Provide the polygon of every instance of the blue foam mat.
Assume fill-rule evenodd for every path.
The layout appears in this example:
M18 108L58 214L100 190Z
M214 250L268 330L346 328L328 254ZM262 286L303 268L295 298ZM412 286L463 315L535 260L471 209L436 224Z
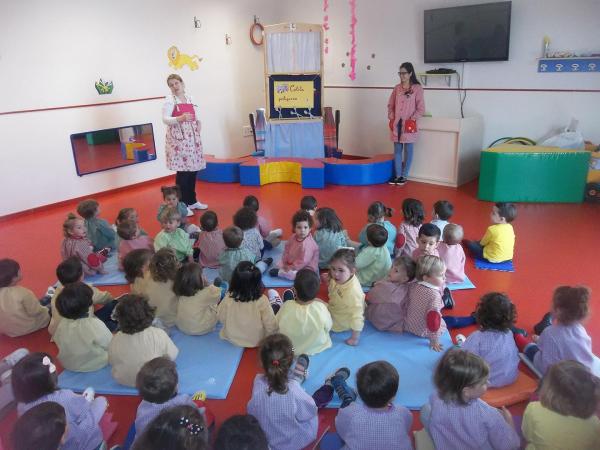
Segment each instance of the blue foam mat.
M232 383L244 350L219 338L218 331L202 336L192 336L186 335L174 327L172 331L171 338L179 349L179 354L176 360L179 377L179 392L191 395L201 390L205 391L208 398L217 399L225 399ZM137 395L137 389L121 385L114 380L111 375L111 367L107 366L99 371L84 373L73 372L65 370L58 376L59 387L81 392L88 386L92 386L98 394L125 395Z
M353 347L345 344L344 340L350 336L351 332L331 333L333 344L331 348L321 353L310 357L309 376L302 386L311 395L323 384L324 380L341 367L347 367L352 371L348 381L349 385L356 389L356 373L359 368L367 363L378 360L386 360L396 367L400 376L400 385L394 403L415 410L420 409L434 391L432 377L435 366L442 354L429 349L429 340L406 333L400 334L377 331L369 322L365 322L365 326L360 338L359 346ZM450 335L446 333L439 339L445 350L453 346ZM341 403L336 393L334 399L328 406L338 408Z
M461 290L471 289L475 289L476 287L466 275L465 274L465 279L463 282L459 283L451 283L447 284L447 286L450 291ZM362 288L365 293L369 292L370 288L371 287L363 286Z
M85 276L84 280L85 282L94 286L119 285L129 284L125 278L124 272L119 271L118 266L118 252L114 251L104 264L104 268L107 273L105 274L98 274L90 276Z
M479 258L475 258L475 268L482 270L488 270L510 272L515 272L514 266L512 260L506 261L499 263L495 263Z

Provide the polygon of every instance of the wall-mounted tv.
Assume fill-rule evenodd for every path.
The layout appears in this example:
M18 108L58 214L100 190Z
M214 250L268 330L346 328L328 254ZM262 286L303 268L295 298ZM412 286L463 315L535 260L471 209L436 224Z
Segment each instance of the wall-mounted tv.
M491 61L508 61L509 53L511 7L510 1L428 10L424 10L424 63Z

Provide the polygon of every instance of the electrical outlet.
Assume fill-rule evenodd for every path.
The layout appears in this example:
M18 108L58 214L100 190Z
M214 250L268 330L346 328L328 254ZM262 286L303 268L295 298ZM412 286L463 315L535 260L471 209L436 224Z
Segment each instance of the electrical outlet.
M253 135L251 126L243 126L242 129L242 133L243 137L249 137Z

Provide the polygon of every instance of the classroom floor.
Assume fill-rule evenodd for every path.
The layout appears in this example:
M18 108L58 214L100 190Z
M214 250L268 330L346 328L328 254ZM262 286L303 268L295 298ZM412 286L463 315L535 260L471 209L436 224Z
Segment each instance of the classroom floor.
M508 293L518 308L518 325L531 332L533 326L549 308L552 292L556 286L564 284L584 284L592 289L592 317L586 324L596 354L600 353L600 321L593 316L600 313L600 206L592 204L518 204L518 218L513 223L516 232L515 273L476 270L470 257L467 261L466 273L478 288L454 292L457 305L452 314L463 315L473 311L479 297L488 291L495 290ZM354 239L366 221L366 209L371 202L379 200L396 210L391 221L397 225L401 220L400 206L403 199L410 196L419 199L425 204L428 221L435 201L445 199L453 203L456 211L452 221L464 226L466 238L480 238L489 224L490 203L476 200L477 183L473 182L457 189L411 182L404 186L381 185L361 187L329 186L322 190L304 190L297 184L286 183L255 187L246 187L235 184L215 184L198 182L197 189L199 198L218 214L222 229L230 224L232 215L240 206L245 195L255 194L261 203L260 213L270 220L274 228L279 227L284 230L284 239L291 233L290 220L303 195L315 195L319 205L333 207ZM67 213L75 210L77 201L73 201L6 218L0 218L0 256L16 259L21 264L23 276L22 284L41 296L49 285L55 282L54 268L60 261L61 225ZM101 216L111 223L121 207L136 207L142 227L152 236L160 230L154 215L161 201L160 185L174 183L170 178L95 196L101 205ZM258 369L257 351L251 348L245 351L227 400L208 400L208 406L216 414L217 425L231 415L243 413L251 392L252 381ZM121 442L134 418L139 398L109 396L109 409L120 426L110 444ZM0 357L21 346L57 355L56 345L50 343L47 331L41 330L31 335L19 338L0 337ZM0 434L5 444L16 415L13 411L0 422ZM106 288L115 296L127 291L126 285ZM324 410L325 421L332 423L337 410ZM514 415L522 413L523 404L510 408ZM460 331L466 335L473 330L465 329ZM413 428L421 428L416 419ZM326 297L326 289L322 288L321 295ZM200 213L196 212L196 222Z

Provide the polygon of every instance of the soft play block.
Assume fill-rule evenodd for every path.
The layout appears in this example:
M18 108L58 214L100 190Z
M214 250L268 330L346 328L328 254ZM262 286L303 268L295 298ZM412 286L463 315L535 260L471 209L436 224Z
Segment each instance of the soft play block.
M519 370L517 379L513 384L498 388L488 388L487 392L482 397L483 400L490 405L497 408L505 406L509 406L529 399L538 386L538 382Z
M376 155L370 158L352 159L348 159L328 158L322 159L325 167L325 182L328 184L343 185L367 185L387 183L392 176L393 170L393 155L389 154L383 154L381 155Z
M324 169L323 164L320 160L301 158L254 158L240 165L240 184L245 185L261 186L266 184L284 182L289 182L301 184L305 188L323 188L325 184Z
M134 149L133 154L134 152L134 159L136 162L140 162L147 161L149 158L148 148L140 148L138 149Z
M509 144L487 149L481 152L478 199L491 201L528 202L582 202L588 169L590 153L584 150L574 150L549 147L515 145Z
M212 155L205 155L206 167L204 170L198 172L197 179L203 181L221 183L238 183L240 180L240 165L245 162L251 159L250 157L244 157L227 159L217 158Z

